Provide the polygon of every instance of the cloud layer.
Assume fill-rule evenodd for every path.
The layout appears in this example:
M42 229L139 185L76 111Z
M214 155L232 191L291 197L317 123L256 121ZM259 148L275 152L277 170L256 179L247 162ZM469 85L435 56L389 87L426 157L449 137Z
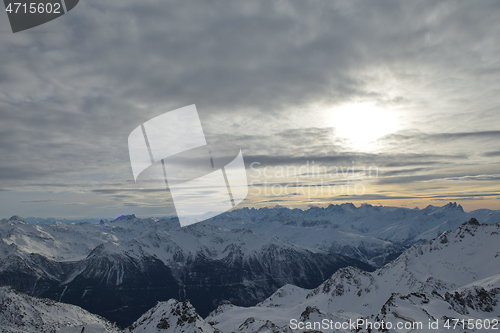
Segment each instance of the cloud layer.
M313 160L329 168L342 165L376 165L381 169L380 177L367 183L366 198L353 198L377 203L377 195L392 196L396 204L419 205L430 202L428 198L466 192L489 193L498 183L499 148L500 44L500 2L491 0L477 2L431 1L405 2L384 0L367 2L293 1L128 1L108 2L86 0L68 14L45 25L12 35L7 20L0 20L0 182L1 209L5 215L106 216L128 212L132 206L144 214L172 214L168 193L155 195L136 188L132 180L127 144L128 134L141 123L159 114L187 105L196 104L209 142L231 141L241 146L247 163L262 162L261 166L300 165ZM335 119L343 106L367 102L397 114L398 129L365 149L353 148L348 139L336 136ZM500 208L495 198L483 205ZM249 198L249 203L263 201L271 198ZM298 205L303 198L295 198L289 205Z

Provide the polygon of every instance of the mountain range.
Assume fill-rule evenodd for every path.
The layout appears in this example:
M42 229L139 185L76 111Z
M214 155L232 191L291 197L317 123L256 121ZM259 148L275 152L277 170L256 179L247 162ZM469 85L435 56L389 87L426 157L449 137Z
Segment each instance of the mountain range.
M422 322L422 329L415 326L405 330L410 331L414 329L429 331L428 324L438 322L440 331L446 331L446 320L453 325L455 319L467 321L473 318L474 324L488 320L492 323L500 321L500 223L493 225L480 224L474 219L453 231L447 231L437 238L425 243L416 244L403 253L400 257L374 272L366 272L354 267L342 268L318 287L310 290L290 285L284 286L267 299L253 307L239 307L226 302L222 304L205 319L210 323L224 332L255 332L260 329L259 325L273 326L278 331L285 331L299 323L320 323L324 320L340 323L349 323L361 320L365 323L390 323L395 327L387 330L381 329L373 331L406 331L394 329L398 322L410 326ZM476 327L464 330L459 326L457 331L482 331ZM345 325L346 329L334 329L339 332L351 332L350 326ZM368 331L367 327L363 324L354 331ZM291 323L291 319L297 320Z
M348 283L373 285L372 277L394 259L399 260L416 246L423 246L427 241L459 226L474 217L481 223L491 224L500 221L500 212L488 210L464 211L460 205L451 203L442 207L430 206L424 209L412 209L364 205L357 207L351 204L331 205L325 208L313 207L307 210L289 209L279 207L259 209L240 209L225 213L203 223L181 228L176 218L138 218L133 215L123 216L111 221L69 223L31 224L16 216L0 221L0 283L13 286L18 290L32 296L46 297L56 301L74 304L108 319L122 327L129 326L158 302L176 298L187 307L194 306L202 318L212 311L230 313L223 306L239 309L238 306L263 308L263 304L278 293L303 295L303 290L310 290L341 276L357 275L359 281ZM371 306L350 309L353 314L367 316L383 316L373 312L385 304L366 302ZM428 290L400 289L401 298L413 292L428 292ZM391 295L371 293L373 298L386 301ZM254 318L256 323L247 326L272 325ZM209 321L216 322L218 317L211 312ZM338 310L328 308L328 315L336 314ZM394 302L410 302L395 296ZM283 326L282 322L271 321L273 325ZM214 326L225 332L229 327ZM222 308L216 306L224 300Z

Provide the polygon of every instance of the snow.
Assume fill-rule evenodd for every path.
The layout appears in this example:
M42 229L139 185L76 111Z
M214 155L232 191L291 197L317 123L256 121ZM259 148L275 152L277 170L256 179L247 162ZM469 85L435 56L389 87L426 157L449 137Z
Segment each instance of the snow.
M155 307L152 308L143 315L133 324L129 327L128 331L132 333L137 333L141 332L148 333L156 333L160 332L165 333L176 333L180 332L187 333L198 333L202 332L207 333L215 333L215 329L198 315L195 310L189 302L190 301L180 302L172 299L166 302L158 302Z
M2 311L0 311L0 324L1 332L8 332L17 333L21 331L25 333L58 332L82 332L82 328L85 327L85 332L107 332L111 333L116 332L120 332L120 329L103 318L88 312L76 306L57 302L51 300L32 297L18 292L10 287L0 286L0 304Z
M310 290L288 285L281 288L267 299L254 307L223 306L212 313L205 319L224 332L232 331L241 325L249 318L259 321L270 321L279 327L287 325L292 318L298 319L304 316L304 310L317 317L309 321L316 321L326 318L336 321L361 318L382 319L393 323L402 322L421 322L428 326L429 320L446 317L463 319L474 318L500 318L500 307L492 304L498 304L500 292L500 241L500 224L492 225L475 225L465 224L458 228L424 244L416 244L397 259L371 274L352 267L340 270L316 289ZM453 297L470 298L477 308L458 308L463 302L458 300L454 304ZM492 311L477 310L488 306L492 306Z
M351 204L334 205L324 208L313 207L305 211L285 208L241 209L225 213L204 223L199 223L182 229L175 218L161 219L152 218L140 219L132 215L120 217L113 221L102 221L98 224L86 223L58 223L35 225L27 223L18 216L0 221L0 243L16 246L18 251L26 254L35 253L56 261L77 261L85 259L100 244L111 244L116 246L118 252L125 251L137 255L149 254L168 264L175 262L174 255L181 252L185 257L201 252L214 259L225 258L229 244L241 244L241 250L246 254L259 252L264 244L272 243L293 245L310 251L343 254L378 267L387 262L386 256L391 253L398 254L404 251L405 247L419 240L428 240L438 236L445 231L454 229L474 216L482 223L495 223L500 221L500 212L483 209L467 213L459 205L451 204L441 207L430 206L422 210L364 205L358 208ZM113 251L113 246L106 246L106 251Z
M203 223L181 228L176 218L158 219L154 218L140 219L132 215L98 223L59 223L32 225L17 217L0 221L0 273L15 264L15 258L24 258L29 265L33 253L55 261L72 262L105 258L110 261L114 286L122 283L125 272L120 257L135 258L150 256L157 258L174 270L198 254L214 260L231 259L234 253L249 258L271 253L276 264L288 259L287 249L305 253L340 253L381 267L388 255L402 252L411 245L400 257L371 273L352 267L340 269L317 288L309 290L286 284L267 299L253 307L247 308L223 304L204 320L195 313L190 304L175 301L161 302L138 320L131 332L159 332L158 325L168 327L164 332L215 332L214 327L224 332L287 332L290 318L313 320L327 319L341 321L363 317L400 321L426 321L430 318L490 318L499 316L499 308L488 303L498 299L500 287L500 226L500 212L487 210L464 212L460 205L451 204L441 207L430 206L422 210L364 205L359 208L351 204L334 205L324 208L313 207L305 211L282 208L233 210ZM76 307L46 306L33 299L1 286L0 294L17 307L0 315L6 326L21 323L17 313L26 314L29 325L69 326L66 330L79 329L82 325L97 330L110 324ZM67 285L86 268L82 267L61 283ZM472 217L489 225L461 224ZM461 298L472 299L472 307L462 308ZM38 272L57 280L52 271ZM258 281L245 281L250 288L258 285ZM493 307L488 313L480 309Z

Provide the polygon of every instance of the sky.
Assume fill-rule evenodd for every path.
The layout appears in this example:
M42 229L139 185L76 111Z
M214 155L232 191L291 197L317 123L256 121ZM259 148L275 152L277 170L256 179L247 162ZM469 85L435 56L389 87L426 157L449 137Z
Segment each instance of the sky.
M241 147L250 186L249 195L238 207L271 207L277 205L302 208L347 202L415 208L458 201L466 211L481 208L500 209L500 13L500 1L281 1L157 0L128 1L82 0L72 11L46 24L13 34L5 12L0 15L0 217L23 216L72 218L111 217L133 213L139 216L162 216L175 214L169 191L145 189L133 181L127 137L139 125L163 113L195 103L208 143L231 142Z

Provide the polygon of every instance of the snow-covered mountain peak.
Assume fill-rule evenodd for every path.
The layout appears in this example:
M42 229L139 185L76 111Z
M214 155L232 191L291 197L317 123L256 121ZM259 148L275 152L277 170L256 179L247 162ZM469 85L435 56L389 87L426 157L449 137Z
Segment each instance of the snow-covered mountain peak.
M224 301L219 302L216 309L209 314L209 316L213 316L223 312L230 308L234 307L234 306L231 302L227 300L222 300Z
M88 258L107 256L114 254L118 254L123 253L118 244L111 242L107 242L99 245L94 249L93 249L87 257Z
M304 321L320 321L324 318L335 321L343 321L349 319L365 318L395 322L402 321L420 321L427 323L428 319L457 318L494 318L500 314L500 222L492 225L481 224L471 219L455 230L447 232L437 238L427 242L414 245L395 260L374 272L367 272L354 267L341 268L318 287L312 290L289 286L282 287L267 299L252 308L233 306L219 309L206 318L222 331L232 330L233 325L237 327L250 318L253 323L269 320L279 327L288 324L289 318L300 318Z
M422 244L415 244L398 258L376 272L378 276L396 276L407 281L408 287L413 290L419 289L426 290L453 288L500 273L500 244L499 239L500 223L489 225L480 225L473 219L454 230L446 232L437 238Z
M279 327L269 320L257 320L251 316L242 324L235 330L235 333L292 333L292 330L286 325Z
M143 332L157 332L174 333L178 332L187 333L215 333L219 331L214 329L211 325L204 321L196 312L194 308L189 301L180 302L171 298L168 302L158 302L155 307L154 307L148 311L129 327L129 331L134 333Z
M114 220L113 221L113 222L118 221L125 221L123 220L129 221L137 219L136 215L135 214L131 214L129 215L122 215L118 217Z
M292 303L298 299L301 299L307 296L308 290L290 284L286 284L286 285L278 289L275 293L265 300L255 306L262 307L276 307L285 306L288 304ZM220 311L222 311L226 308L220 308Z
M356 292L357 296L361 296L364 291L371 290L374 285L376 284L375 279L371 273L362 270L356 267L351 266L340 269L321 285L309 293L305 298L310 298L321 293L323 294L335 296L343 296L345 293Z
M26 223L26 221L22 218L19 216L15 215L13 216L8 220L11 221L18 221Z
M103 318L88 312L76 306L57 302L47 299L32 297L17 291L10 287L4 286L0 286L0 327L2 332L11 333L31 333L58 332L63 329L75 329L71 332L103 332L116 333L120 332L119 328L114 325Z
M451 202L449 203L442 208L449 209L451 209L461 211L459 212L464 212L463 207L455 202Z

